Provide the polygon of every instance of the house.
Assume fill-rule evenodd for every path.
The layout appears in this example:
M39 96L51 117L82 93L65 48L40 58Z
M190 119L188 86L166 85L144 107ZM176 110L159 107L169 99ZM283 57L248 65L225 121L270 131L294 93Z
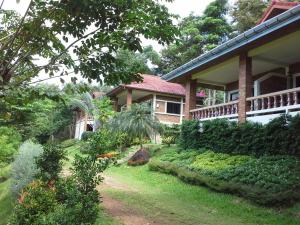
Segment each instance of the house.
M92 116L88 115L82 110L78 108L75 108L74 110L75 114L74 119L75 127L75 131L74 138L77 139L81 139L82 133L86 131L94 131L94 119ZM102 92L93 92L91 95L93 99L99 98L103 96L105 94Z
M180 84L185 85L185 113L184 117L187 119L197 119L201 121L219 118L227 118L231 120L237 120L240 122L250 121L266 123L283 113L294 115L300 112L300 7L299 2L291 2L273 1L258 25L185 64L163 76L166 81L173 82ZM195 96L198 86L217 90L221 90L225 92L226 96L224 103L207 107L197 107Z
M185 89L181 84L171 83L166 81L162 79L158 76L143 74L143 82L133 82L129 84L123 84L118 86L106 94L111 98L114 103L114 109L119 112L123 107L130 108L132 103L147 103L153 110L153 112L161 123L168 124L180 124L184 118L185 98L186 94ZM196 104L200 107L205 96L205 94L203 91L196 93L196 90L193 97Z

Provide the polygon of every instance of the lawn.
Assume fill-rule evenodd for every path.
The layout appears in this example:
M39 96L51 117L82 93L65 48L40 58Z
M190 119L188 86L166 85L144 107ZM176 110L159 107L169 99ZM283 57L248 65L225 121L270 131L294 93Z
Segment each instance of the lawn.
M0 225L6 225L11 214L12 210L13 207L11 194L10 189L10 178L9 180L10 172L10 165L4 167L0 167Z
M106 171L106 175L112 177L123 184L133 188L137 191L129 192L110 188L104 190L106 194L115 199L119 200L128 206L133 208L143 214L150 219L154 219L162 224L178 225L181 224L190 225L194 224L201 225L282 225L300 225L300 219L294 216L299 210L299 205L281 212L276 210L255 205L241 198L228 194L217 193L204 187L195 186L181 182L180 180L173 176L150 171L147 165L139 167L130 167L123 165L119 167L112 167Z

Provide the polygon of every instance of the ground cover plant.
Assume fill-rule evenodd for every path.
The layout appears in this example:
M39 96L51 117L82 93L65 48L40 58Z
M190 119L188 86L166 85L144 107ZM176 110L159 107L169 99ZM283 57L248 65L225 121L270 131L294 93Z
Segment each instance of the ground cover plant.
M238 155L233 155L204 150L197 150L183 151L179 148L174 147L170 148L164 147L160 153L152 159L149 165L149 169L176 175L181 179L187 182L200 185L205 185L215 190L225 192L238 194L252 200L257 203L266 205L283 204L290 204L300 199L299 191L300 185L300 161L297 157L291 156L265 156L258 158L252 156Z

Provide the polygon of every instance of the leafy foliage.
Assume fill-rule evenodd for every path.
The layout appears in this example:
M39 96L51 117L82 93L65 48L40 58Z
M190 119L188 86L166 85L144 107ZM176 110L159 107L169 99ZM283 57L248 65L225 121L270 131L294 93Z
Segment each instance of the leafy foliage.
M198 121L187 121L182 124L182 128L180 142L181 148L188 149L194 148L195 149L202 147L210 149L216 152L252 155L260 156L265 154L276 155L282 155L286 154L299 156L300 152L299 145L300 140L298 134L300 127L300 116L298 115L294 117L284 115L274 119L266 125L263 125L255 123L249 123L239 124L225 120L217 120L219 119L203 122L201 126Z
M94 135L95 133L91 131L86 131L82 133L81 138L82 141L86 141Z
M66 158L64 150L58 145L54 144L48 144L44 146L44 150L40 157L39 156L36 160L37 167L38 167L40 171L38 175L38 176L42 181L47 182L52 182L59 179L59 173L61 172L63 164L62 160Z
M202 54L212 49L222 42L227 39L231 31L231 27L226 20L226 16L228 9L228 4L227 0L215 0L208 5L204 12L203 16L197 16L192 14L182 20L179 25L180 34L177 43L171 44L161 52L162 57L159 66L161 73L166 73L184 64L190 60L197 57Z
M110 129L120 131L128 134L130 138L135 139L133 138L138 138L142 149L143 139L148 138L155 132L161 132L162 128L157 118L152 113L151 109L148 105L144 104L133 104L130 109L121 112L113 118L110 125Z
M136 71L131 71L124 67L115 56L117 49L127 49L131 51L141 50L141 36L150 39L155 39L161 44L171 42L177 30L172 23L173 16L168 12L167 8L157 1L151 0L139 1L135 0L129 1L95 1L91 0L69 1L43 1L33 0L22 18L14 11L1 9L1 20L2 28L0 33L1 45L0 62L1 66L0 77L0 90L23 84L43 70L51 76L58 72L64 75L70 72L80 73L84 77L101 81L102 79L109 84L114 84L122 82L128 82L140 78ZM41 65L35 62L36 57L42 58L45 63Z
M255 26L261 18L267 6L270 1L266 0L239 0L237 1L236 1L232 10L231 11L231 15L233 18L233 24L234 22L236 28L239 33L242 33L247 30Z
M197 149L199 146L199 122L195 120L184 120L182 123L181 127L180 142L179 142L181 147L185 149Z
M35 180L28 185L24 190L21 195L14 209L14 212L10 224L16 225L20 224L29 225L35 224L34 225L40 224L37 221L39 218L45 216L49 212L53 211L57 204L55 197L55 190L50 188L43 182L39 180Z
M171 144L175 144L178 139L180 135L180 126L176 124L175 124L171 126L167 126L167 125L163 127L162 142L163 144L167 144L169 147Z
M239 194L260 204L271 205L280 203L289 204L300 198L299 191L299 159L292 156L265 156L257 158L241 155L232 155L203 150L199 151L179 151L175 148L163 148L159 156L154 157L149 164L150 169L176 175L181 179L187 182L200 185L206 185L215 190L219 191Z
M39 172L39 171L35 163L34 163L36 158L40 156L43 152L43 149L41 145L34 143L30 140L25 142L20 146L18 153L15 157L14 161L12 164L12 170L11 174L12 180L12 184L11 188L12 192L15 196L18 196L21 192L21 190L35 179L35 177Z
M21 137L19 133L14 129L9 127L0 127L0 165L4 163L8 163L9 162L13 159L13 155L16 153L18 148L21 141Z
M154 65L158 65L160 62L160 58L159 54L155 51L154 50L152 46L147 46L143 48L142 52L132 52L128 50L119 50L116 55L116 57L120 64L121 64L126 68L129 70L133 71L137 71L142 74L156 74L157 72L155 67L153 67ZM152 67L149 66L150 63Z
M34 224L51 225L60 224L64 225L73 224L78 225L87 224L94 224L98 216L99 209L100 197L96 187L102 180L101 174L107 167L111 161L110 159L97 159L93 154L86 157L81 157L76 155L71 169L72 173L69 177L62 177L58 176L62 169L62 161L65 157L63 152L57 145L47 145L44 152L37 160L37 165L40 172L38 177L42 179L35 180L25 187L19 198L15 208L13 216L11 220L11 224Z
M242 156L238 155L232 156L228 154L219 153L215 153L212 151L205 151L205 152L201 154L196 157L192 164L190 164L189 168L193 170L205 170L218 171L223 170L229 168L238 166L246 162L252 158L249 156Z

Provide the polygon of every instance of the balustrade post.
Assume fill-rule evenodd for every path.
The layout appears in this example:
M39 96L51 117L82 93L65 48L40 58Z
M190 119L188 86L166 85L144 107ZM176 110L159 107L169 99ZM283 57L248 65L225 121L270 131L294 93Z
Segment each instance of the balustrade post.
M294 105L297 105L298 101L297 97L298 99L297 92L295 91L293 92L294 98Z
M287 105L289 106L291 104L290 93L287 93Z
M276 108L277 106L277 96L274 96L274 103L273 108Z
M283 107L284 105L283 96L284 95L280 94L280 107Z
M271 98L269 96L267 100L268 101L268 105L267 103L268 106L268 109L272 108L271 107Z
M261 108L264 109L265 109L265 105L264 98L262 98L261 101Z

